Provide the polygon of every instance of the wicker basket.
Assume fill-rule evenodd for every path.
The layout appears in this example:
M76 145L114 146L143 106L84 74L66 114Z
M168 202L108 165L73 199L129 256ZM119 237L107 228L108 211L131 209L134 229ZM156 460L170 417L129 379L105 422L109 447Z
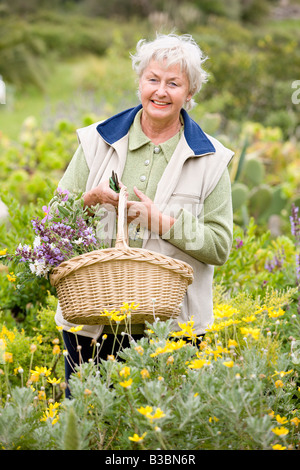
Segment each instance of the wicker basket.
M145 249L129 248L125 234L125 221L126 195L125 188L121 187L118 211L118 229L115 247L95 251L84 254L63 262L55 268L50 277L51 284L56 287L58 297L63 316L67 321L77 324L109 324L109 318L99 315L105 310L119 310L124 302L139 304L138 308L132 312L131 319L132 324L142 323L146 320L150 322L154 321L153 308L156 316L163 320L177 316L180 310L180 306L188 286L193 280L193 269L186 263Z

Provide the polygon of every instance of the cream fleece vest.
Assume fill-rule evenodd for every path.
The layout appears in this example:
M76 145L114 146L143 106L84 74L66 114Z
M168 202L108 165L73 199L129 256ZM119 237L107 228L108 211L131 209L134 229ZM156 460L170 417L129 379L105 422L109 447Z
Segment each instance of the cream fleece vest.
M185 130L172 157L158 184L154 201L159 207L160 211L173 215L177 213L180 207L190 210L200 218L204 201L213 191L233 156L233 152L225 147L216 139L206 135L196 123L190 118L186 112L182 111L184 120ZM95 187L102 181L108 180L113 170L122 175L126 160L128 144L128 131L135 115L141 107L139 106L116 115L104 122L96 123L77 131L78 139L82 146L90 172L86 186L86 192ZM205 329L213 323L213 301L212 286L214 269L212 265L202 263L188 254L188 246L186 251L181 250L157 235L147 232L143 242L143 247L149 250L156 251L188 263L194 268L194 281L188 288L187 293L184 299L179 318L174 321L174 330L180 330L178 323L187 322L193 315L195 333L199 335L205 333ZM115 230L115 211L106 211L103 221L106 238L106 243L110 244ZM102 326L84 326L81 334L96 338L102 333ZM68 329L72 325L64 320L59 307L55 318L57 323ZM198 240L191 240L191 248L195 249Z

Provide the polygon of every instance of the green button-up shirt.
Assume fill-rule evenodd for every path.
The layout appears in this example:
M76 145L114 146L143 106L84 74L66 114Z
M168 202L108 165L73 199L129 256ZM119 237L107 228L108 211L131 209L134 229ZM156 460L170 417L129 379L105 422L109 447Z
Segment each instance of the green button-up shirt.
M156 146L144 133L142 129L140 120L142 109L137 114L133 123L129 131L129 138L127 158L121 180L128 190L128 200L134 201L139 199L134 192L133 187L135 186L152 200L154 200L157 186L164 171L173 154L182 134L183 128L175 135L168 140ZM132 222L129 227L130 246L138 247L142 247L143 229Z
M153 144L149 138L143 133L140 121L141 113L141 109L135 119L129 131L129 140L127 157L125 167L121 179L123 184L127 187L129 200L139 200L133 190L133 186L135 186L151 199L154 200L158 183L167 165L171 158L180 139L183 127L177 134L167 141L157 145Z

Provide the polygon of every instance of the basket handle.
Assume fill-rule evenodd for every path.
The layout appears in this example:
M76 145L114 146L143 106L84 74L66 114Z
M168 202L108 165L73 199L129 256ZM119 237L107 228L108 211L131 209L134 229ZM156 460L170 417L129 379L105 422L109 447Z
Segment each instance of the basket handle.
M128 242L128 232L127 223L125 223L126 219L125 214L127 215L127 188L123 185L120 190L119 196L118 211L118 215L117 234L115 248L122 248L129 249Z

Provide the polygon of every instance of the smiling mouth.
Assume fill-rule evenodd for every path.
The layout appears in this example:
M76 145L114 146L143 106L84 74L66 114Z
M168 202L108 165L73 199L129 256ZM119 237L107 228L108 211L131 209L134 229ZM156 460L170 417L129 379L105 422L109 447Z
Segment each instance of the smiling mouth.
M155 100L151 100L152 104L157 107L163 108L168 106L171 103L166 102L162 102Z

